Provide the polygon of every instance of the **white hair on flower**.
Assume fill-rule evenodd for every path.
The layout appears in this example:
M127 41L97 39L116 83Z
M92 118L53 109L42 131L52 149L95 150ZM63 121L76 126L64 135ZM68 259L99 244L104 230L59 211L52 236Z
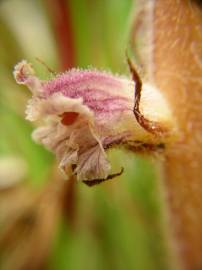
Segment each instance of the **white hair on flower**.
M15 68L14 75L17 83L27 85L33 94L32 98L28 103L26 114L26 118L31 121L43 120L43 126L36 129L33 133L33 139L37 142L43 144L46 148L55 153L61 167L66 173L71 167L78 180L85 182L90 185L94 183L98 183L111 178L122 173L110 174L111 167L106 154L106 150L114 146L121 145L128 149L135 151L141 150L142 148L155 149L160 145L171 142L175 136L175 127L169 107L159 90L148 84L143 84L139 76L128 59L129 66L133 77L133 81L123 77L113 75L109 73L92 70L82 70L74 69L59 75L52 79L47 81L42 81L35 76L32 66L25 61L20 62Z

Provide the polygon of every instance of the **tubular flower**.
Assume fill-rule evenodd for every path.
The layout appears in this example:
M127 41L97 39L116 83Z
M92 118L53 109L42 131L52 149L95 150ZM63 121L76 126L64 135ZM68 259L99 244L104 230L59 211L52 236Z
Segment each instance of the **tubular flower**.
M89 182L109 179L115 175L110 175L110 164L107 158L106 150L119 145L132 150L139 150L143 148L155 148L159 145L163 145L172 142L174 136L175 130L171 113L168 105L158 89L148 84L142 84L135 70L129 60L130 69L133 75L133 80L103 72L95 70L86 70L72 69L50 80L44 81L37 78L31 65L24 60L15 66L14 75L17 83L26 85L31 91L33 95L28 103L26 111L26 119L33 121L39 120L42 126L36 129L32 135L34 140L38 143L43 144L46 148L55 153L59 162L59 166L67 173L71 167L78 180Z

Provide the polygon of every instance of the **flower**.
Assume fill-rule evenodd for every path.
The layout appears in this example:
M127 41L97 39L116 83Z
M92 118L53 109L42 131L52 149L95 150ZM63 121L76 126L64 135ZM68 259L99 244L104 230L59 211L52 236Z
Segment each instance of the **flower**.
M156 146L168 143L173 139L173 118L168 105L165 99L157 88L148 84L141 85L141 81L129 60L129 62L134 81L122 76L115 75L105 72L94 70L88 70L72 69L49 80L44 81L37 78L31 65L24 60L15 66L14 76L18 84L24 84L31 90L33 97L29 100L26 112L26 119L30 121L35 121L39 120L42 125L34 131L32 137L38 143L43 144L46 148L55 153L61 167L67 174L71 167L78 180L84 181L103 180L111 178L110 171L111 167L107 157L106 151L111 148L117 146L123 146L134 151L146 147ZM134 98L134 89L136 89L135 94Z

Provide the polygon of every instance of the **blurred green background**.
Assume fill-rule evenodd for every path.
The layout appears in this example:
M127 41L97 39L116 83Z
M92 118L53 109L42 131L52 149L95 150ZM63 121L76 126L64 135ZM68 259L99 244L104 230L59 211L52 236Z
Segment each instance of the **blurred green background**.
M49 240L41 238L33 250L33 254L25 255L33 249L26 249L26 245L31 246L29 235L22 233L23 229L19 230L10 238L4 236L8 227L13 231L19 226L18 218L30 203L30 198L45 190L50 183L54 165L54 157L42 147L34 143L31 139L31 133L34 127L24 119L24 110L30 94L25 88L17 85L14 80L12 73L14 65L22 59L26 59L33 64L39 76L44 79L51 78L49 72L34 58L38 57L54 70L58 72L74 66L85 68L94 67L130 76L125 59L125 51L129 46L130 34L136 8L136 3L131 0L71 0L67 1L59 0L0 0L0 159L0 237L4 239L0 244L0 269L19 269L90 270L98 269L137 270L172 269L167 234L165 215L164 194L154 166L150 160L119 149L110 153L110 158L115 169L123 166L126 170L121 177L95 187L90 188L81 183L72 184L68 186L70 198L66 200L71 206L66 206L67 216L62 210L53 218L57 220L48 235ZM47 241L46 252L41 252L41 264L35 267L34 260L35 251ZM21 265L22 260L28 260L26 268ZM32 206L37 206L37 201ZM20 248L21 252L15 251Z

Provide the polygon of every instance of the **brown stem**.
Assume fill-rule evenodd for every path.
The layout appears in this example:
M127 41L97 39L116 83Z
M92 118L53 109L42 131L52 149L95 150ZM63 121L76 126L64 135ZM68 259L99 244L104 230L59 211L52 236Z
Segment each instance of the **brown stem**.
M201 136L202 128L202 82L201 78L202 70L202 9L197 1L185 0L158 0L149 2L153 4L150 14L147 18L150 18L149 27L152 39L148 40L148 47L151 43L153 47L151 60L148 64L152 78L156 84L164 93L172 107L182 133L181 141L168 150L164 165L165 183L169 197L168 204L170 211L170 224L178 246L178 254L182 261L185 269L202 269L202 180L201 172L202 156L202 140Z
M74 38L71 19L71 14L68 0L46 0L48 8L50 12L52 22L55 34L58 50L61 70L66 70L75 66L76 64L76 60L74 42ZM64 191L61 198L62 202L62 208L63 214L67 219L68 224L73 227L75 215L75 200L76 194L75 180L73 176L64 184Z
M62 200L62 212L64 216L67 220L68 224L72 229L74 226L75 217L76 211L75 211L76 206L75 201L76 203L76 194L75 190L76 188L75 182L76 184L76 180L75 176L72 175L66 182L64 185L64 190Z
M68 1L62 0L46 0L49 9L56 38L58 48L60 64L62 70L66 70L74 66L75 66L75 57L74 38L73 34L71 18L71 14Z

